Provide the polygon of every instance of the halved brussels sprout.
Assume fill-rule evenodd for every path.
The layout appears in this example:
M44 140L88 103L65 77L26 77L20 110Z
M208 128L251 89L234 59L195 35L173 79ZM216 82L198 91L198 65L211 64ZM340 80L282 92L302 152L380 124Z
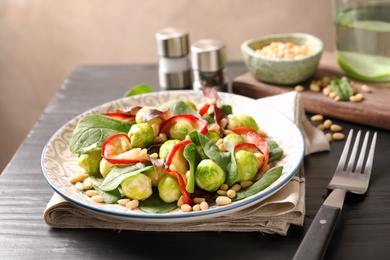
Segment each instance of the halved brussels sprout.
M137 124L142 123L146 123L144 120L144 116L146 111L151 110L159 110L158 108L149 106L144 106L146 107L143 107L138 111L136 115L135 120ZM150 125L154 123L159 124L162 122L162 119L158 117L157 117L148 121L147 123L149 123ZM153 121L154 122L149 122L149 121Z
M145 171L142 173L144 174L151 178L152 182L152 186L153 186L157 187L162 177L166 175L167 173L164 168L165 167L160 167L156 169L156 167L153 167L151 170Z
M249 115L245 114L240 114L229 118L229 120L228 129L231 130L237 127L247 127L252 129L258 132L260 129L253 117Z
M78 160L78 165L84 169L85 173L89 174L96 173L99 171L99 165L100 161L102 158L101 153L101 149L96 149L84 154L80 154Z
M136 147L145 148L153 144L154 139L154 135L153 128L147 123L138 123L140 124L136 124L132 125L128 134L129 137L133 148Z
M211 130L207 132L206 137L212 141L212 142L216 143L220 138L220 136L218 132Z
M176 144L180 142L180 140L174 139L170 140L168 140L161 145L159 152L159 158L167 158L169 153Z
M121 185L122 189L123 192L125 196L131 199L144 200L151 196L153 192L152 189L152 179L147 176L141 173L139 173L129 177L122 181Z
M220 186L224 183L226 178L226 174L224 170L217 164L210 159L203 159L198 165L195 174L195 181L198 187L199 187L204 190L208 191L213 192L219 189Z
M229 133L228 135L224 137L223 142L224 143L226 147L230 147L233 148L237 145L243 143L244 141L243 137L235 133Z
M179 122L181 123L176 123L172 125L169 131L169 136L174 139L184 140L187 135L194 130L193 126L189 123L185 122Z
M103 159L105 158L101 159L99 166L99 170L102 176L105 178L109 173L112 169L112 168L116 167L114 166L116 165L109 162L105 159Z
M158 190L160 198L165 202L169 203L172 202L177 201L181 195L180 187L178 182L176 178L170 175L166 175L161 178L159 183L158 186Z
M259 169L259 164L257 159L255 155L252 153L248 151L242 150L238 150L235 154L238 172L239 178L238 176L238 181L242 181L251 180L255 177Z

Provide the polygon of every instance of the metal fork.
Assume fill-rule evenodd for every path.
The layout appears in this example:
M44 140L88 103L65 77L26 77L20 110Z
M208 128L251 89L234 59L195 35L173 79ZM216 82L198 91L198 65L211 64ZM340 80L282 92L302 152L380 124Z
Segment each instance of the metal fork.
M375 148L376 143L377 133L374 133L365 165L364 163L369 137L369 132L366 132L359 157L356 165L356 156L359 148L361 132L357 133L348 164L347 160L351 142L353 135L353 130L351 128L338 164L333 177L327 188L333 190L320 208L299 247L293 259L303 259L307 260L314 259L322 259L327 247L343 205L346 192L350 192L358 194L365 194L368 188L372 167Z

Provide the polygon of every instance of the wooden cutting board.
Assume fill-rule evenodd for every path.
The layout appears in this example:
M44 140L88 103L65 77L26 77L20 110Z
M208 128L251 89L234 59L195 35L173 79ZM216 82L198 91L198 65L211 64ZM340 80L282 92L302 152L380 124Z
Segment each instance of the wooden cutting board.
M312 78L300 84L306 87L305 92L301 92L301 97L305 111L310 113L321 114L329 118L333 118L355 123L381 128L386 130L390 130L390 83L374 84L376 83L364 83L353 80L354 85L357 87L359 92L363 93L365 99L361 102L356 102L336 101L326 96L321 92L313 92L309 90L309 85L311 80L318 80L325 76L332 76L341 77L345 75L340 68L333 53L329 52L324 52L320 61L318 68ZM234 78L232 85L232 91L234 93L253 98L260 98L293 91L295 86L275 85L256 80L249 72ZM365 93L359 88L364 84L368 85L371 89L371 93Z

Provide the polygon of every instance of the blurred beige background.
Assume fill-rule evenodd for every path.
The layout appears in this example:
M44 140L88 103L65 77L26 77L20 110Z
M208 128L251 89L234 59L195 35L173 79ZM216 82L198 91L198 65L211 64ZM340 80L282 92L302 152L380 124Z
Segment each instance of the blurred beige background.
M189 29L191 42L206 38L219 39L227 45L227 56L229 61L241 61L240 44L244 40L268 34L291 32L303 32L315 35L323 40L326 50L333 50L333 33L330 0L158 0L113 0L0 0L0 168L0 173L28 133L51 98L76 65L81 64L124 63L152 63L157 62L155 32L165 27L174 26Z

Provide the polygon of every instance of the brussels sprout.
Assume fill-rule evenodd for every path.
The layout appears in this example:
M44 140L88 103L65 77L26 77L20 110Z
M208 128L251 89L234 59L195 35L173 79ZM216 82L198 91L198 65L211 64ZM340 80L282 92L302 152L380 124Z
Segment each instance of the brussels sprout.
M238 150L235 154L238 172L238 181L252 180L256 175L257 172L259 168L258 161L255 155L252 153L248 151L242 150Z
M141 123L145 123L144 118L145 112L149 110L159 110L159 109L155 107L145 106L147 107L142 107L137 113L135 119L137 124ZM161 124L162 120L160 117L156 117L146 122L151 125L154 124Z
M173 139L184 140L187 135L194 130L193 126L189 123L185 122L179 122L181 123L177 123L173 124L169 130L169 136Z
M153 192L152 189L152 179L147 176L141 173L140 173L133 175L123 180L121 184L122 190L125 195L126 196L131 199L144 200L151 196Z
M212 141L212 142L216 143L220 138L220 135L215 131L211 130L207 132L206 137Z
M177 201L181 195L180 187L176 178L170 175L166 175L161 178L161 179L158 185L158 190L160 198L165 202L169 203L172 202Z
M136 147L145 148L153 144L154 139L154 135L153 128L147 123L138 123L140 124L136 124L132 125L128 134L129 137L133 148Z
M145 171L142 173L151 178L152 182L152 186L153 186L157 187L159 182L160 182L160 179L167 174L167 173L164 168L165 167L158 167L156 170L156 167L153 167L151 170Z
M163 143L160 148L159 153L159 158L167 158L169 153L176 144L180 142L180 140L174 139L173 140L169 140Z
M99 170L102 176L105 178L109 173L115 165L107 161L106 159L102 158L99 165Z
M235 133L229 133L228 135L224 137L223 142L224 143L226 147L231 148L229 147L233 148L237 145L243 143L244 141L243 137Z
M197 167L195 174L195 181L198 187L199 187L204 190L212 192L216 191L221 185L225 182L226 174L222 168L217 164L210 159L205 159L200 162Z
M230 118L229 119L228 129L231 130L237 127L247 127L252 129L258 132L260 129L256 122L253 118L252 116L245 114L239 114L241 115L236 115Z
M197 108L195 104L193 102L189 101L183 101L183 102L195 110L197 110Z
M78 165L84 169L85 173L89 174L93 173L97 173L99 170L99 163L102 158L101 153L101 149L96 149L84 154L80 154L78 160Z

